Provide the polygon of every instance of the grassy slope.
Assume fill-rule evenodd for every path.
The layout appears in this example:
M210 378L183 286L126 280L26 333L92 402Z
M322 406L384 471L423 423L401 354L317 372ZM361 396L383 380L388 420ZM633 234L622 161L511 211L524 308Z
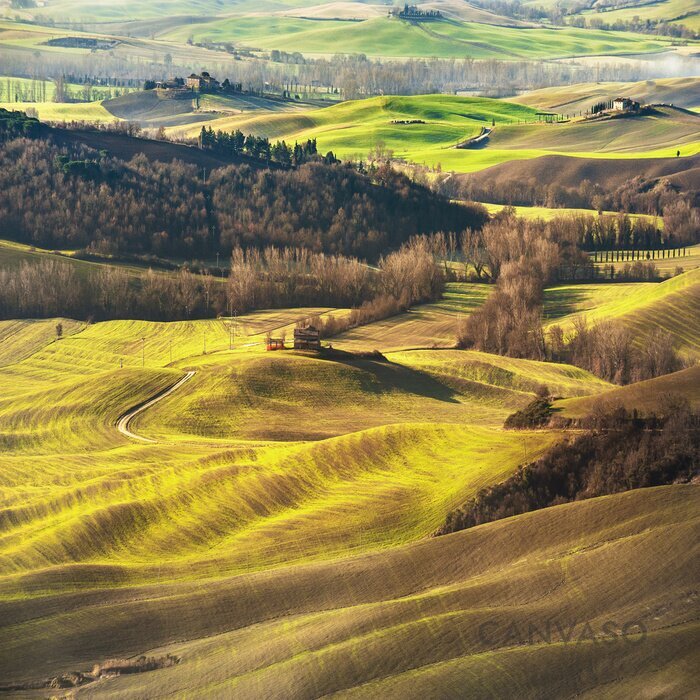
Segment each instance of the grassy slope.
M572 215L579 216L579 215L596 217L600 214L597 210L572 208L558 208L534 206L516 206L515 209L518 216L528 219L541 219L549 222L552 218ZM643 219L655 224L658 228L663 228L663 219L655 216L643 214L628 214L629 218L633 220ZM483 203L483 204L491 214L496 214L502 210L506 205L499 204ZM617 216L617 212L603 211L603 215Z
M648 253L650 262L652 262L662 274L669 275L675 274L677 268L681 268L685 271L689 271L700 267L700 244L677 250L677 257L672 257L656 258L658 252L654 251L654 259L651 258L652 252L642 253L642 256L645 260ZM596 265L600 270L606 266L606 262L597 262ZM626 264L615 262L616 267ZM661 223L660 219L657 224Z
M665 20L671 23L677 22L686 26L695 31L700 31L700 10L695 0L662 0L652 3L643 2L640 0L636 3L621 9L602 12L585 13L586 19L590 21L593 17L598 17L608 23L613 23L619 20L626 21L631 21L637 18L643 21L648 19L658 21Z
M558 311L551 313L556 318L549 324L556 323L566 331L572 328L574 319L583 312L575 306L580 303L589 322L613 319L620 321L631 330L640 343L655 329L661 329L671 335L676 346L683 355L693 359L700 355L700 336L697 319L700 314L700 269L695 269L661 283L626 285L627 289L618 289L601 285L575 285L559 288L548 294L554 308L559 309L568 304L577 310L557 318ZM628 293L631 287L634 293Z
M609 159L675 157L678 148L684 157L700 152L700 117L689 112L663 108L653 115L635 118L553 124L536 123L535 108L523 109L510 102L485 98L471 98L443 95L424 95L409 97L379 97L347 102L321 110L273 115L244 114L210 121L206 124L215 130L231 131L236 129L274 139L298 140L315 137L322 152L332 150L343 157L363 157L378 144L394 151L395 157L459 172L473 172L507 161L556 154ZM495 119L496 128L485 147L467 150L453 148L457 144L478 133L482 127L490 127ZM196 136L202 123L173 129L175 135ZM424 124L392 124L393 120L423 119Z
M252 133L274 139L284 138L290 141L316 137L321 150L332 150L342 153L367 153L379 140L399 155L404 155L417 148L433 147L444 148L477 134L483 126L489 126L494 118L499 123L534 121L536 110L506 102L484 98L469 98L446 95L423 95L407 97L377 97L346 102L319 110L272 115L245 114L213 121L208 125L215 130L231 131L239 128L245 133ZM201 124L183 129L177 129L176 133L191 136L197 135ZM423 120L424 124L391 124L395 120Z
M145 127L182 127L192 123L198 123L197 131L204 122L229 116L253 112L257 114L284 112L294 112L311 109L313 105L303 102L291 101L278 98L243 94L237 95L201 95L199 109L194 108L193 100L180 99L176 100L162 98L157 90L150 91L138 91L121 97L103 101L101 106L116 118L137 122Z
M121 120L106 109L102 100L93 102L69 103L39 102L22 102L0 103L0 108L24 111L28 109L35 109L40 120L47 122L60 122L83 121L111 123Z
M13 102L16 95L30 95L33 88L38 92L40 84L44 85L46 101L53 101L55 93L55 83L50 80L36 80L6 76L0 76L0 98L9 102ZM125 87L115 88L100 86L93 86L90 90L94 100L110 98L116 91L124 93L134 89ZM85 86L74 83L64 83L64 89L67 95L75 99L83 99Z
M250 16L227 18L168 30L161 36L183 44L191 34L196 40L231 41L255 48L297 51L309 54L364 53L370 56L472 58L515 58L562 57L586 54L604 54L637 53L660 50L664 42L642 35L568 28L555 30L545 28L527 29L494 26L454 20L427 24L413 24L380 16L362 22L324 21L277 16Z
M678 372L668 375L622 387L618 387L594 397L575 397L557 402L557 407L567 416L579 417L587 415L598 404L602 401L610 402L614 404L620 403L630 410L637 409L643 412L651 413L658 411L660 399L666 394L683 395L696 410L700 404L700 366L695 365Z
M111 51L115 57L138 61L151 62L154 56L164 56L166 52L172 54L174 65L189 65L193 62L220 66L220 72L232 71L235 58L223 51L216 51L174 42L122 36L115 36L109 33L83 31L72 29L64 29L4 20L0 20L0 52L19 58L30 52L38 52L47 60L54 56L73 57L90 55L91 49L54 46L47 45L47 41L55 38L72 37L95 38L117 42ZM73 22L73 17L63 18ZM112 28L107 27L107 32Z
M64 250L56 251L40 248L26 244L0 239L0 267L7 269L16 269L24 263L36 263L45 260L56 260L62 263L72 266L78 275L85 276L104 267L116 267L134 276L144 274L149 268L158 274L175 274L172 270L160 267L156 264L133 262L120 262L107 257L97 260L83 260L75 256L77 251L73 250ZM174 264L183 264L183 259L168 259ZM204 262L215 268L215 260ZM220 282L218 276L215 281Z
M293 326L294 320L323 309L264 312L240 318L235 350L228 351L228 331L223 321L159 324L134 321L96 324L61 341L51 342L1 373L0 432L3 443L0 516L7 523L0 546L1 588L6 595L30 593L34 572L49 566L49 576L66 574L67 586L100 586L102 567L109 566L108 580L153 581L155 576L180 579L195 575L208 576L405 542L432 531L453 506L490 480L500 479L557 438L554 434L509 434L499 428L507 412L530 399L537 367L558 379L566 396L602 390L608 385L573 369L509 360L454 355L402 353L389 364L364 361L338 363L287 353L267 354L260 344L268 329ZM157 438L157 445L136 445L115 432L114 424L120 413L180 377L185 367L197 369L194 380L136 421L135 430ZM141 367L141 337L145 338L145 367ZM201 355L205 332L209 354ZM341 516L346 526L340 532L336 525ZM329 437L314 443L300 441Z
M423 691L482 661L458 641L477 618L485 621L495 600L510 600L518 620L564 609L618 580L604 574L607 560L641 556L636 569L652 561L640 542L657 551L641 512L648 512L659 538L685 537L672 517L690 527L683 487L653 492L635 503L636 521L625 515L625 495L611 511L581 504L448 538L416 542L439 526L447 512L481 488L507 476L558 438L557 433L503 431L500 426L506 414L529 400L539 383L568 398L607 391L609 385L576 368L452 350L405 350L387 353L388 364L364 360L334 362L296 353L265 353L261 344L268 330L290 334L295 321L328 309L258 311L238 319L235 348L230 351L227 319L164 324L130 321L98 323L81 330L65 321L70 337L53 343L51 321L20 325L26 341L6 323L5 367L0 375L0 602L3 624L13 625L11 635L0 634L0 677L13 681L89 666L104 657L138 654L164 645L183 658L182 666L92 688L125 695L175 691L242 697L310 695L392 680L401 695L407 678ZM353 332L352 347L368 350L380 336L399 349L447 338L457 318L481 303L488 290L478 285L450 285L446 299L394 320L384 333L370 326ZM122 412L191 370L198 372L183 388L136 419L131 429L157 439L155 444L137 444L116 433L114 423ZM609 587L595 616L629 610ZM560 578L565 563L566 583L542 602L540 591ZM643 604L673 591L652 584ZM500 664L519 664L505 647ZM532 651L549 664L552 652L539 648ZM578 597L582 585L591 586L588 596ZM521 670L523 689L532 680ZM483 682L498 684L499 673ZM369 558L346 558L369 551Z
M38 600L16 600L4 604L4 624L14 625L0 647L0 675L10 681L44 677L65 669L85 669L102 658L169 652L182 657L179 666L136 676L126 675L85 689L90 695L120 697L206 693L207 697L317 697L339 692L341 697L452 697L455 691L477 697L561 697L570 695L628 697L642 690L667 697L692 692L698 633L693 611L698 522L698 486L681 485L639 491L556 507L448 536L329 564L321 563L205 582L200 580L156 587L130 587ZM586 622L597 638L608 620L621 624L639 620L647 630L644 641L584 639ZM513 644L505 634L513 624L525 640L530 623L542 631L548 619L565 630L574 625L573 639L566 645L553 624L552 643ZM628 585L633 570L635 586Z
M649 151L661 148L698 142L700 135L700 117L690 112L669 108L659 108L652 115L646 116L595 120L547 125L504 125L495 130L490 145L496 148L513 148L520 149L539 148L561 152L594 151L603 154L609 152L622 153L639 151L641 146Z
M15 363L30 356L35 352L44 347L56 337L56 327L58 323L62 324L64 338L82 329L85 324L69 319L46 319L44 320L14 320L0 321L0 366Z
M668 103L687 108L700 105L700 78L689 78L685 77L650 80L630 83L582 83L558 87L554 87L531 91L509 99L525 105L565 113L589 110L596 102L607 100L623 95L644 103Z

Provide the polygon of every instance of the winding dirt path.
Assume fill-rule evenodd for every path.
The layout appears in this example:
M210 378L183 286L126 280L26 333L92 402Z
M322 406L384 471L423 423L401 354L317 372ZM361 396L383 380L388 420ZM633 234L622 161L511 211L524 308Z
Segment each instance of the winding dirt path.
M195 375L195 371L189 371L186 375L179 380L174 384L157 394L153 397L131 409L122 415L118 420L116 426L119 432L130 438L144 442L155 444L156 440L144 437L130 431L129 426L130 422L139 414L171 394L189 380Z

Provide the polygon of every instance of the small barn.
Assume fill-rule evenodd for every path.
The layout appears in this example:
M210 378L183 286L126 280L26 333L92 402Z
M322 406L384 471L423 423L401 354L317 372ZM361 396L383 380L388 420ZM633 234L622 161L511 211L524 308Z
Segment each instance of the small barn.
M266 350L268 351L285 350L285 342L284 338L278 338L268 337L266 341Z
M317 350L321 349L320 334L320 330L313 326L294 329L294 349L309 350Z

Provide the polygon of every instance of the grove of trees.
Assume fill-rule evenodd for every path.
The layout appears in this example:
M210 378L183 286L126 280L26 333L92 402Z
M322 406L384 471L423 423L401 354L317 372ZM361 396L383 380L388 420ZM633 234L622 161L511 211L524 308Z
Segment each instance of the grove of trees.
M107 254L137 253L189 259L228 255L237 247L304 247L312 251L357 256L372 260L419 234L481 227L487 216L483 207L455 205L385 165L365 175L346 165L312 162L292 170L259 170L246 165L231 166L208 172L182 162L160 163L140 155L127 162L80 145L70 149L54 145L50 140L20 138L5 142L0 149L0 229L5 237L46 248L86 249ZM66 169L66 163L83 164Z

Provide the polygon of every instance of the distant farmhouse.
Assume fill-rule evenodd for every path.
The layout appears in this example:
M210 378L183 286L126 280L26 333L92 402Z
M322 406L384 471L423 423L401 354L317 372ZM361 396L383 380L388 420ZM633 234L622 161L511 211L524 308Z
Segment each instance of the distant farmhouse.
M638 111L640 108L640 103L629 98L625 97L621 97L613 99L612 107L613 111Z
M166 80L154 81L150 80L146 80L144 84L144 90L156 89L167 92L169 96L176 97L178 93L191 96L191 92L212 93L238 93L242 92L242 83L231 83L227 77L222 84L208 72L204 71L199 75L192 73L189 77L185 78L177 77L171 77Z
M636 113L640 111L641 107L640 103L628 97L619 97L609 101L602 101L595 104L590 110L592 115L604 115L610 112L617 113Z
M405 4L403 9L395 8L390 11L390 15L406 20L415 21L433 21L442 19L444 17L439 10L420 10L417 6Z
M186 86L192 90L202 92L217 92L220 88L220 83L207 72L203 71L199 76L193 73L185 80Z

